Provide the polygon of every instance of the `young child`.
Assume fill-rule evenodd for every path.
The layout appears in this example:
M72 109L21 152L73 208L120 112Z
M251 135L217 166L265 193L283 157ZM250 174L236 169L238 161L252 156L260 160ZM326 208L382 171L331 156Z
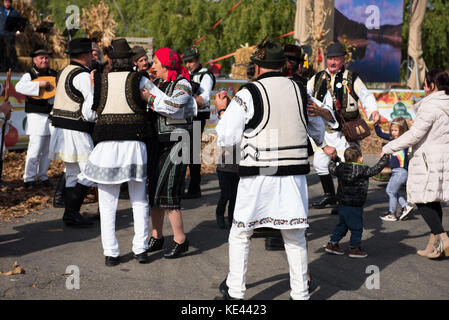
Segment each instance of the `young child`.
M389 211L386 215L379 217L385 221L398 221L396 214L398 203L402 209L402 213L398 219L402 220L413 210L413 206L408 205L407 201L399 192L402 185L406 183L408 175L408 149L404 149L393 154L390 158L389 167L391 168L392 172L386 191L389 197ZM375 124L375 130L377 135L381 138L390 141L396 139L409 129L406 121L403 117L398 117L390 124L390 132L389 134L382 131L378 124Z
M339 204L337 208L339 216L339 222L332 235L325 249L326 252L333 254L342 255L345 253L339 246L339 242L346 234L349 228L351 234L349 252L349 257L354 258L364 258L369 255L361 249L361 242L363 230L363 209L367 196L369 181L369 177L373 176L381 172L384 167L388 164L388 155L383 155L377 164L373 168L363 164L363 157L360 148L356 146L351 146L344 151L345 162L341 163L340 158L331 159L329 166L329 172L338 178L338 184L337 197Z

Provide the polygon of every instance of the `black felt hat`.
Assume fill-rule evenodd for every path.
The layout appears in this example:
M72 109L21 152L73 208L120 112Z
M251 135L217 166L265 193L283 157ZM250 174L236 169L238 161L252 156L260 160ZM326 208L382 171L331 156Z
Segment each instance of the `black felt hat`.
M201 55L197 46L193 46L186 49L185 50L183 54L182 60L185 62L191 60L198 58Z
M258 45L255 51L253 56L251 57L251 61L257 65L263 68L270 69L279 69L283 67L286 61L286 58L283 50L281 44L275 41L271 40L265 40L260 44Z
M347 53L345 49L341 43L339 42L335 42L337 43L333 43L327 48L326 57L334 57L345 56Z
M41 46L37 47L35 47L30 55L31 58L33 58L40 55L46 55L51 56L51 52L49 51L47 47Z
M86 38L78 38L71 40L69 43L69 55L84 53L92 52L93 51L92 46L92 42L90 39Z
M130 47L126 39L122 38L111 41L111 44L109 52L108 57L112 59L124 59L133 57L135 54Z
M133 57L133 61L138 61L138 60L146 55L147 55L147 53L145 49L143 47L139 46L134 46L132 49L134 55Z
M284 53L287 58L298 62L303 62L304 60L304 56L301 47L299 46L288 44L287 43L284 47Z

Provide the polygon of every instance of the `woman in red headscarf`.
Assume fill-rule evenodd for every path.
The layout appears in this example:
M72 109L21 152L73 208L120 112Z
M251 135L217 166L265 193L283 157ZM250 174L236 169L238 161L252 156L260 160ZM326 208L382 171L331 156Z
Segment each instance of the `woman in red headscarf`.
M153 65L158 78L153 84L149 80L142 93L142 98L148 102L149 109L155 112L150 112L150 128L152 137L148 143L149 159L148 158L149 200L151 206L152 236L149 242L149 252L154 252L163 249L164 238L162 232L165 214L167 214L171 224L174 235L174 242L164 255L165 258L176 258L188 250L189 243L184 232L182 216L180 208L181 197L184 191L184 182L189 156L182 147L191 145L183 139L190 139L192 128L192 119L196 112L197 106L192 94L189 74L186 68L182 66L182 59L174 49L164 48L155 52Z

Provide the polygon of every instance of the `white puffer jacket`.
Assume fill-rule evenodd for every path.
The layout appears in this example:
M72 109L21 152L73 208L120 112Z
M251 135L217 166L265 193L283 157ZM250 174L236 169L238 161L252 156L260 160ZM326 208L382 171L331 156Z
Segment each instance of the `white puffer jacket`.
M443 91L439 91L429 95L415 105L416 118L411 129L398 138L392 141L383 147L383 152L390 154L412 146L412 153L409 164L409 172L407 184L407 194L409 202L414 203L444 202L449 201L449 96Z

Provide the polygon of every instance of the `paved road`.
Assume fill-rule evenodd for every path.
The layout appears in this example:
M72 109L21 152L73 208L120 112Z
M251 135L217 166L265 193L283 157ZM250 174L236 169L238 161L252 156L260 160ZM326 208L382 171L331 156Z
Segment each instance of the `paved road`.
M206 175L202 182L203 198L194 200L186 200L183 204L184 223L191 245L189 252L183 257L175 260L165 260L160 252L151 255L151 264L141 265L132 259L131 246L133 231L132 215L128 200L120 200L117 222L117 233L123 262L115 268L105 267L100 238L99 220L92 228L84 229L66 228L61 221L62 209L49 209L42 215L30 215L18 222L0 224L0 271L10 271L15 260L25 270L25 274L10 276L0 276L0 299L114 299L209 300L217 296L219 283L225 278L228 269L227 238L229 230L218 230L215 221L215 207L219 194L218 182L215 175ZM309 264L316 286L311 298L316 300L329 299L341 300L352 299L449 299L449 259L432 261L415 254L417 248L422 248L427 244L428 228L421 216L412 214L405 222L383 222L378 218L388 209L388 198L384 191L386 184L372 181L365 211L365 227L362 246L369 254L368 258L355 260L346 256L334 256L325 253L323 248L337 222L338 217L329 215L330 209L310 210L309 255ZM289 296L288 265L284 251L265 251L263 238L253 238L248 266L246 299L269 300L287 300ZM76 265L80 273L80 290L66 290L67 266ZM315 173L308 176L310 201L321 196L321 186ZM371 276L369 265L379 269L379 289L368 289L366 285L367 277ZM172 233L167 219L165 226L166 243L172 242ZM449 231L448 208L444 208L445 214L444 228ZM85 206L85 211L96 212L96 205ZM347 248L349 240L348 236L341 242L342 248ZM373 157L368 157L368 163L373 163Z

